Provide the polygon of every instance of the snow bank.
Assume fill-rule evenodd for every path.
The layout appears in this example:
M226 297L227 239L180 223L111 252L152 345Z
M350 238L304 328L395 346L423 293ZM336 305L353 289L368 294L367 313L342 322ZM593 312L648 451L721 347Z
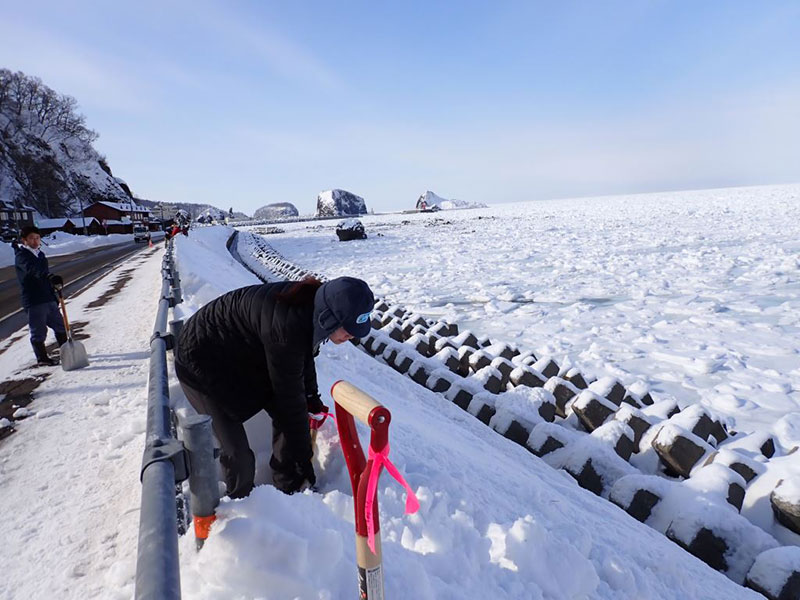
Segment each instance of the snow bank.
M48 257L74 253L85 249L124 243L133 241L133 234L116 234L89 236L75 235L58 231L42 238L42 249ZM0 267L14 264L14 251L9 243L0 243Z

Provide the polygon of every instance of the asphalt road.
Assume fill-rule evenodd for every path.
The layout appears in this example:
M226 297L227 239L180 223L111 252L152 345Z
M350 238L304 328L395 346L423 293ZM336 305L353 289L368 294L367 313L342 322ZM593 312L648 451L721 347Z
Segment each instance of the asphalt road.
M142 249L148 245L131 241L119 244L83 250L76 253L48 258L50 271L63 277L65 282L64 295L68 297L98 279L116 265ZM0 268L0 340L3 340L28 323L26 315L21 309L20 292L14 266ZM153 244L162 241L164 235L153 233ZM47 249L43 248L46 254Z

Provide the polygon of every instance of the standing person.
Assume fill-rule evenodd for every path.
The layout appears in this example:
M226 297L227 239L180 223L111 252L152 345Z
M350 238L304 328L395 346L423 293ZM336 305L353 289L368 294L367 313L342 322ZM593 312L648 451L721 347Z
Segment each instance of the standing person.
M198 412L212 416L214 432L222 448L220 459L225 475L228 495L232 498L246 497L254 487L255 459L242 423L264 409L272 419L273 432L271 465L275 487L289 495L317 482L311 462L312 452L308 415L327 411L319 396L314 361L320 344L329 340L338 345L352 338L366 336L370 329L370 312L375 304L373 294L364 280L342 277L323 284L312 277L299 282L276 282L246 287L229 292L206 304L185 323L178 342L174 368L187 398Z
M23 308L27 313L30 332L30 339L38 364L51 366L57 364L57 361L48 356L45 344L48 327L54 330L59 346L67 342L67 334L58 307L57 299L53 289L53 285L63 285L62 277L50 273L47 258L40 248L41 242L40 231L34 226L25 226L20 233L21 246L15 242L13 246L15 251L15 266L17 277L21 287Z

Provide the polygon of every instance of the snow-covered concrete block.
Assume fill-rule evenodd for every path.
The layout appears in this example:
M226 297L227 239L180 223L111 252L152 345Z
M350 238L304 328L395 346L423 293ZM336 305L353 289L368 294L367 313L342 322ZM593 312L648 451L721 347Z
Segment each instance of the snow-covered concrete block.
M741 475L721 464L712 463L695 470L690 478L681 482L683 486L707 497L714 497L719 501L725 501L740 511L744 500L746 483Z
M477 343L478 343L478 347L482 349L485 349L493 345L492 341L488 336L484 335L479 337Z
M497 357L501 357L510 361L516 356L520 354L519 350L509 344L501 342L497 342L485 348L486 351L491 355Z
M396 319L402 319L407 313L407 311L401 307L397 306L390 310L389 314Z
M442 349L433 356L434 359L442 362L451 372L462 375L461 364L456 351L452 348L447 347Z
M375 311L383 313L389 311L389 306L385 301L380 299L376 299L374 307L374 311Z
M655 507L664 497L664 481L661 477L650 475L634 474L620 478L612 487L608 496L609 500L633 517L643 523L649 519Z
M774 435L766 431L755 431L757 432L747 433L741 432L737 434L731 434L724 444L726 448L733 449L753 457L762 456L766 458L772 458L780 446L776 442Z
M566 373L563 378L573 384L577 389L582 390L588 388L588 384L586 380L580 371L576 368L572 366Z
M632 467L612 449L594 439L589 436L582 436L574 445L564 463L563 468L574 477L580 486L600 496L606 497L617 481L625 476L637 473L636 469Z
M498 356L492 360L490 364L493 368L497 369L501 376L501 384L504 389L509 382L511 373L514 369L513 363L508 359L501 356Z
M693 468L705 457L711 454L714 450L707 442L676 425L668 423L661 428L653 440L652 445L662 461L677 474L683 477L689 477Z
M766 469L766 465L734 450L723 448L714 455L713 462L726 466L737 473L742 477L747 485L757 476L763 473Z
M547 379L558 375L560 369L556 362L549 357L542 357L532 365L533 369L539 372Z
M575 434L561 426L550 423L540 423L535 426L531 432L526 444L529 450L537 456L542 457L567 446L573 441Z
M534 353L530 352L526 352L521 355L514 357L513 362L517 365L527 366L531 366L536 363L539 359Z
M707 440L711 434L713 422L709 414L701 404L694 404L669 418L669 422L678 426L690 432L703 440Z
M446 392L445 395L446 398L461 408L466 410L473 397L473 393L460 383L455 382Z
M414 361L409 368L407 373L413 381L424 386L427 382L430 376L429 370L419 361Z
M432 355L429 340L427 336L419 333L417 333L406 340L406 344L410 346L422 356L429 357Z
M390 364L399 372L404 374L408 372L415 360L410 356L408 352L402 351L398 351L395 355L393 360Z
M470 372L470 358L474 352L477 352L474 348L465 345L456 348L461 367L462 375L467 376Z
M429 332L437 335L441 337L453 337L458 335L458 328L456 324L451 323L443 321L438 321L429 328Z
M400 324L395 318L391 322L384 326L383 331L392 339L396 341L401 342L405 340Z
M626 394L625 388L613 377L604 377L588 385L590 386L587 388L596 394L609 400L618 406L622 403L622 401Z
M546 382L546 378L540 373L529 366L518 366L511 372L509 377L511 384L515 386L538 387L542 387Z
M450 389L453 383L451 378L453 374L449 370L439 369L430 374L424 385L432 391L439 393L443 393Z
M470 370L476 372L491 364L493 357L483 350L479 350L472 353L469 357L468 361Z
M544 385L544 389L552 393L555 399L556 414L562 418L567 416L567 405L579 392L578 388L571 383L558 377L550 377Z
M447 347L457 350L457 346L453 343L451 338L447 337L443 337L438 339L434 342L434 348L436 352L438 352Z
M590 432L599 427L615 414L617 409L617 405L605 398L598 395L590 390L583 390L572 404L572 412L576 414L582 425Z
M688 507L676 515L666 532L667 537L716 570L720 571L739 584L743 584L746 576L758 555L768 550L779 546L775 539L740 515L715 503L698 503Z
M474 396L468 405L466 410L485 424L488 425L496 412L494 405L494 401L490 394L482 393Z
M544 422L552 422L554 415L553 400L552 395L540 388L523 388L518 390L514 389L492 397L496 412L489 426L507 437L511 437L520 444L524 444L535 425ZM519 427L526 431L523 437ZM512 421L520 426L512 425Z
M667 419L680 412L678 405L677 400L673 399L664 399L642 409L642 413L659 421Z
M792 531L796 533L800 534L800 482L795 479L781 479L770 495L770 502L776 519L780 523Z
M800 600L800 547L794 546L780 546L763 552L757 556L745 579L745 586L762 594L769 600Z
M643 406L638 397L631 393L627 392L623 398L621 404L626 404L635 408L642 408Z
M628 461L634 450L633 432L628 425L620 421L611 419L590 433L590 436L602 442L613 449L623 460Z
M467 346L475 350L480 349L478 344L478 340L476 336L471 332L468 329L455 336L452 338L452 342L456 347Z
M630 428L633 434L633 441L636 449L633 451L637 453L640 442L643 436L650 428L653 424L651 418L647 417L644 413L630 406L622 406L615 414L615 419L624 423Z
M493 394L498 394L501 390L502 376L498 370L490 366L486 366L473 374L470 379L478 383L487 391Z

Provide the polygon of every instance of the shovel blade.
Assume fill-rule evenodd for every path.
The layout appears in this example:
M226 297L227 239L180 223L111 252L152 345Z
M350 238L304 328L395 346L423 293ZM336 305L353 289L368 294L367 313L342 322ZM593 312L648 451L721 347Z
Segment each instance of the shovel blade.
M83 368L89 365L88 357L85 348L82 343L75 341L66 341L60 348L60 358L63 371L70 371Z

